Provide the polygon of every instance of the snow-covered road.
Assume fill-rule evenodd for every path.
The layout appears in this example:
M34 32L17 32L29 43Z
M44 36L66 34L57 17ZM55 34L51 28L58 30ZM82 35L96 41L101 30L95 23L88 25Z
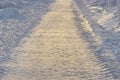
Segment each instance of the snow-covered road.
M112 75L107 68L104 67L99 61L89 48L89 44L85 39L86 35L88 35L92 37L95 42L99 44L101 43L101 39L94 33L86 19L77 6L73 1L74 0L56 0L52 5L51 9L47 14L42 17L42 19L38 25L25 37L21 40L18 46L11 51L12 52L11 56L11 60L1 65L7 68L6 69L6 70L3 77L2 76L1 80L114 80ZM79 25L79 29L78 31L78 27Z

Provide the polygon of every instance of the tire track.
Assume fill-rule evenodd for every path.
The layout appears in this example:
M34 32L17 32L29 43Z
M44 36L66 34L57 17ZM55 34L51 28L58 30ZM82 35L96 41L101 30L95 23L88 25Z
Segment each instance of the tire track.
M84 13L91 25L91 26L94 30L94 32L98 34L102 39L102 44L99 45L95 44L97 45L92 45L92 49L95 56L96 56L100 63L101 64L106 68L108 68L108 69L112 75L115 80L119 80L120 79L119 75L120 77L120 69L119 64L120 66L119 59L119 53L118 55L119 51L118 52L119 48L118 50L119 46L118 48L117 44L116 47L112 47L114 44L114 41L115 43L116 44L117 42L118 41L120 40L117 40L119 38L116 38L115 33L111 34L112 31L107 31L103 28L101 28L103 27L97 24L97 23L90 19L91 17L87 14L87 10L89 14L90 13L88 9L86 8L82 9L81 7L85 5L79 4L85 1L80 0L82 1L78 0L75 0L79 7L82 12L83 13ZM90 42L90 45L94 43ZM113 40L115 39L115 41ZM91 46L90 47L91 49Z
M24 38L21 42L18 47L17 47L12 51L13 55L10 57L14 59L12 60L6 64L4 64L8 69L6 76L1 80L113 80L113 78L111 77L107 77L107 79L105 74L104 76L105 67L103 71L102 67L99 65L97 58L92 54L90 49L88 47L88 43L81 37L84 35L79 34L78 31L78 26L76 26L76 21L73 19L77 16L73 14L73 9L71 6L73 2L71 1L73 0L55 0L57 1L53 3L51 10L42 18L41 23L32 30L29 36Z
M77 6L77 5L74 1L72 5L71 5L73 9L73 12L75 16L75 18L74 18L78 27L78 33L81 34L83 39L89 44L89 48L93 49L97 47L99 46L97 45L100 45L102 43L100 38L98 38L100 37L96 35L98 34L95 34L91 27L92 26L88 23L86 23L85 18L87 20L85 16L85 15L82 14L82 13ZM99 58L101 57L95 54L97 52L94 52L92 53L94 58L95 56L98 60L97 59L97 64L95 65L100 65L101 67L101 71L99 72L103 73L101 74L105 76L101 79L103 80L114 80L114 76L111 71L110 68L107 67L104 61L101 61L103 60ZM84 27L82 23L85 23L86 25ZM87 29L88 28L90 29ZM92 58L91 59L92 61Z

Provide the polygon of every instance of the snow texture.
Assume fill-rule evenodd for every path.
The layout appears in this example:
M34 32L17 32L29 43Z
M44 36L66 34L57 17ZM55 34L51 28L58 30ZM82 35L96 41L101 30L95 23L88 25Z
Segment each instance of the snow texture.
M118 80L120 79L120 53L119 55L120 51L120 22L118 18L119 18L119 14L118 11L119 13L118 9L119 10L117 6L117 0L75 0L77 3L80 9L81 9L83 14L85 14L85 16L88 20L90 23L91 27L96 34L99 35L102 41L102 43L98 45L96 44L95 46L95 42L93 42L88 39L87 39L90 44L90 48L94 49L93 50L93 52L100 61L100 64L103 64L105 69L105 67L109 69L110 73L112 73L113 77ZM110 1L109 5L108 2L106 1Z
M10 50L11 49L18 45L20 40L21 40L21 38L25 36L35 25L39 23L41 16L47 12L50 8L50 3L54 1L52 0L0 0L0 65L1 65L11 59L10 56L11 55ZM4 73L6 69L4 69L5 67L0 66L0 76Z

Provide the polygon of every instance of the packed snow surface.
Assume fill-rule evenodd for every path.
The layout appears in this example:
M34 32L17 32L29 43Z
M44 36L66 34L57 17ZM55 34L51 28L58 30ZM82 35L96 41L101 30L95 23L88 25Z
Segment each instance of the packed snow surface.
M50 7L50 3L54 1L52 0L0 0L0 62L1 64L6 61L10 59L10 54L9 50L16 46L17 46L18 43L23 36L25 36L26 33L38 23L39 23L40 19L43 14L48 11ZM1 67L0 69L1 71Z
M90 24L92 29L93 29L93 32L97 34L101 39L101 41L102 43L98 45L99 44L94 44L96 43L92 41L87 38L86 39L90 44L90 48L94 49L93 50L93 51L100 61L100 63L104 65L104 67L108 68L110 72L114 77L115 79L119 80L120 78L120 53L119 55L120 51L120 22L118 10L119 10L117 6L118 6L117 1L117 0L75 0L77 3L79 7L82 11L82 12L85 16ZM109 5L107 1L111 1L110 2Z
M76 17L75 19L77 23L78 28L79 32L81 29L81 33L79 34L83 35L83 37L89 44L90 49L92 49L93 53L99 60L100 65L104 68L103 69L107 68L109 72L104 74L108 74L110 73L115 78L113 79L119 80L120 78L120 32L120 21L118 12L119 12L117 1L118 0L72 0L76 2L80 9L82 13L79 17L79 15L78 11L74 10L73 9L74 14ZM1 65L9 60L11 60L11 50L18 45L21 39L25 36L27 36L27 33L35 26L40 22L41 16L47 12L50 8L50 3L51 3L55 0L0 0L0 65L0 78L4 73L7 69ZM81 24L78 22L82 22L83 20L83 23ZM106 1L110 1L108 6L108 2ZM80 28L80 27L82 24L82 28Z

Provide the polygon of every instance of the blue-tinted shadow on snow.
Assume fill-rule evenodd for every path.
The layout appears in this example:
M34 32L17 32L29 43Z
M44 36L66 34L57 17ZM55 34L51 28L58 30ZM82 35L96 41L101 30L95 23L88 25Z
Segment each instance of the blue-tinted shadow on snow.
M81 10L82 12L83 13L84 13L86 18L87 18L91 25L95 33L100 36L102 40L102 44L99 45L95 44L95 42L91 36L92 35L90 35L86 32L84 32L83 30L82 35L84 35L83 37L86 41L87 43L88 41L90 46L88 47L91 49L98 60L99 66L100 64L103 68L103 70L106 69L108 70L104 72L108 72L104 74L106 75L104 76L109 77L112 75L113 78L116 79L120 79L120 53L119 55L120 51L120 33L115 32L113 29L109 30L105 30L102 26L94 22L91 18L91 14L87 14L90 13L88 9L87 9L83 3L83 1L82 0L80 1L81 0L76 0L76 2ZM80 24L79 23L82 21L77 19L76 21L78 21L79 26L78 24L78 28L81 32L82 30L80 29L82 29ZM74 13L76 13L75 11Z

